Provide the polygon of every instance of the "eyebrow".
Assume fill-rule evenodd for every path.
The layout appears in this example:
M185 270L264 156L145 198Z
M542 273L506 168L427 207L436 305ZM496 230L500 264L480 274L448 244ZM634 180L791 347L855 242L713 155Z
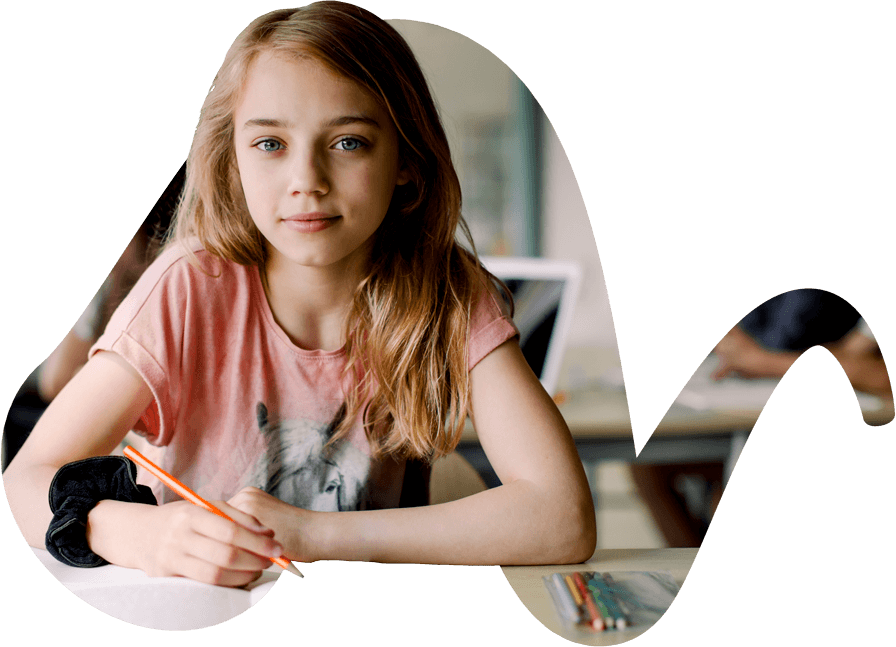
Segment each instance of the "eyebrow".
M366 124L377 128L381 128L379 122L371 116L363 114L346 115L335 118L325 124L326 127L337 127L355 124ZM244 123L243 128L259 127L272 128L290 128L290 122L278 119L266 118L254 118L248 120Z
M336 118L327 123L327 126L331 127L335 127L354 124L358 123L370 125L379 129L380 125L379 122L371 116L360 114L358 115L347 115Z
M248 120L244 123L243 127L248 128L252 127L283 128L287 127L288 123L278 119L262 118L256 118Z

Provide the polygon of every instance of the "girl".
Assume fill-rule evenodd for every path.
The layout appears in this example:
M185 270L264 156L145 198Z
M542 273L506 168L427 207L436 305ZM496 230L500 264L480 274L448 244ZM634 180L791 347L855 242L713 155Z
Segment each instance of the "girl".
M188 160L186 185L176 215L172 240L115 314L87 364L54 401L4 476L12 510L30 545L43 547L48 525L57 521L46 501L54 477L64 464L110 453L130 429L138 429L155 448L155 461L235 518L234 524L180 500L142 473L160 505L140 505L141 497L99 496L88 506L80 548L92 559L140 568L152 575L180 575L221 585L245 585L280 554L297 561L328 559L473 564L563 563L588 559L595 546L594 512L587 481L564 421L521 355L515 329L476 258L454 241L458 226L469 236L460 214L461 193L442 126L421 71L406 43L387 23L352 5L324 1L299 10L275 11L252 22L231 47L203 107ZM453 450L468 414L502 486L447 504L399 509L411 482L413 458L428 463ZM95 489L98 467L74 487Z

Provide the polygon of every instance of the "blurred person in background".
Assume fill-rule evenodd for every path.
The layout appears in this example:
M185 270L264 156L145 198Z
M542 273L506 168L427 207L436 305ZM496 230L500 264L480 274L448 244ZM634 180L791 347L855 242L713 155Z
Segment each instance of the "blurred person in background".
M185 170L185 164L177 173L131 240L111 271L76 323L50 355L28 376L15 396L4 425L2 443L2 469L4 470L22 445L47 406L87 361L89 350L100 336L114 311L158 253L171 221L172 215L183 186Z
M713 350L719 362L712 375L715 380L737 377L743 379L781 378L803 352L817 345L824 347L838 360L855 390L877 396L892 403L893 395L882 353L867 324L850 304L833 293L815 289L800 289L786 292L766 301L747 315L723 337ZM631 473L635 485L669 547L699 547L722 495L726 478L726 465L720 462L683 464L632 464ZM742 446L735 447L727 468L729 472Z

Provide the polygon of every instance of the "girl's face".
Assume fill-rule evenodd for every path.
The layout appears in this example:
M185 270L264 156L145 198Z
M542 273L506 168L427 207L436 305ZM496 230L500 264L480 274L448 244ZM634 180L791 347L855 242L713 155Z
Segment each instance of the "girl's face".
M383 221L396 186L408 181L399 161L397 132L390 118L370 94L351 81L338 76L312 59L291 60L264 52L252 63L243 92L234 114L234 144L241 183L251 217L267 242L270 261L339 269L352 267L369 256L371 237Z

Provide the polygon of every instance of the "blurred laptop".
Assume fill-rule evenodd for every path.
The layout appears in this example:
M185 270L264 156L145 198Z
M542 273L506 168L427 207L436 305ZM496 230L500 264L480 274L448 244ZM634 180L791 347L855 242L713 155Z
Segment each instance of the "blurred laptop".
M569 332L581 282L581 269L577 263L572 262L529 257L498 257L482 256L481 261L489 271L504 282L511 291L514 301L514 322L520 332L520 346L526 359L548 393L552 395L556 393L562 362L567 346Z

